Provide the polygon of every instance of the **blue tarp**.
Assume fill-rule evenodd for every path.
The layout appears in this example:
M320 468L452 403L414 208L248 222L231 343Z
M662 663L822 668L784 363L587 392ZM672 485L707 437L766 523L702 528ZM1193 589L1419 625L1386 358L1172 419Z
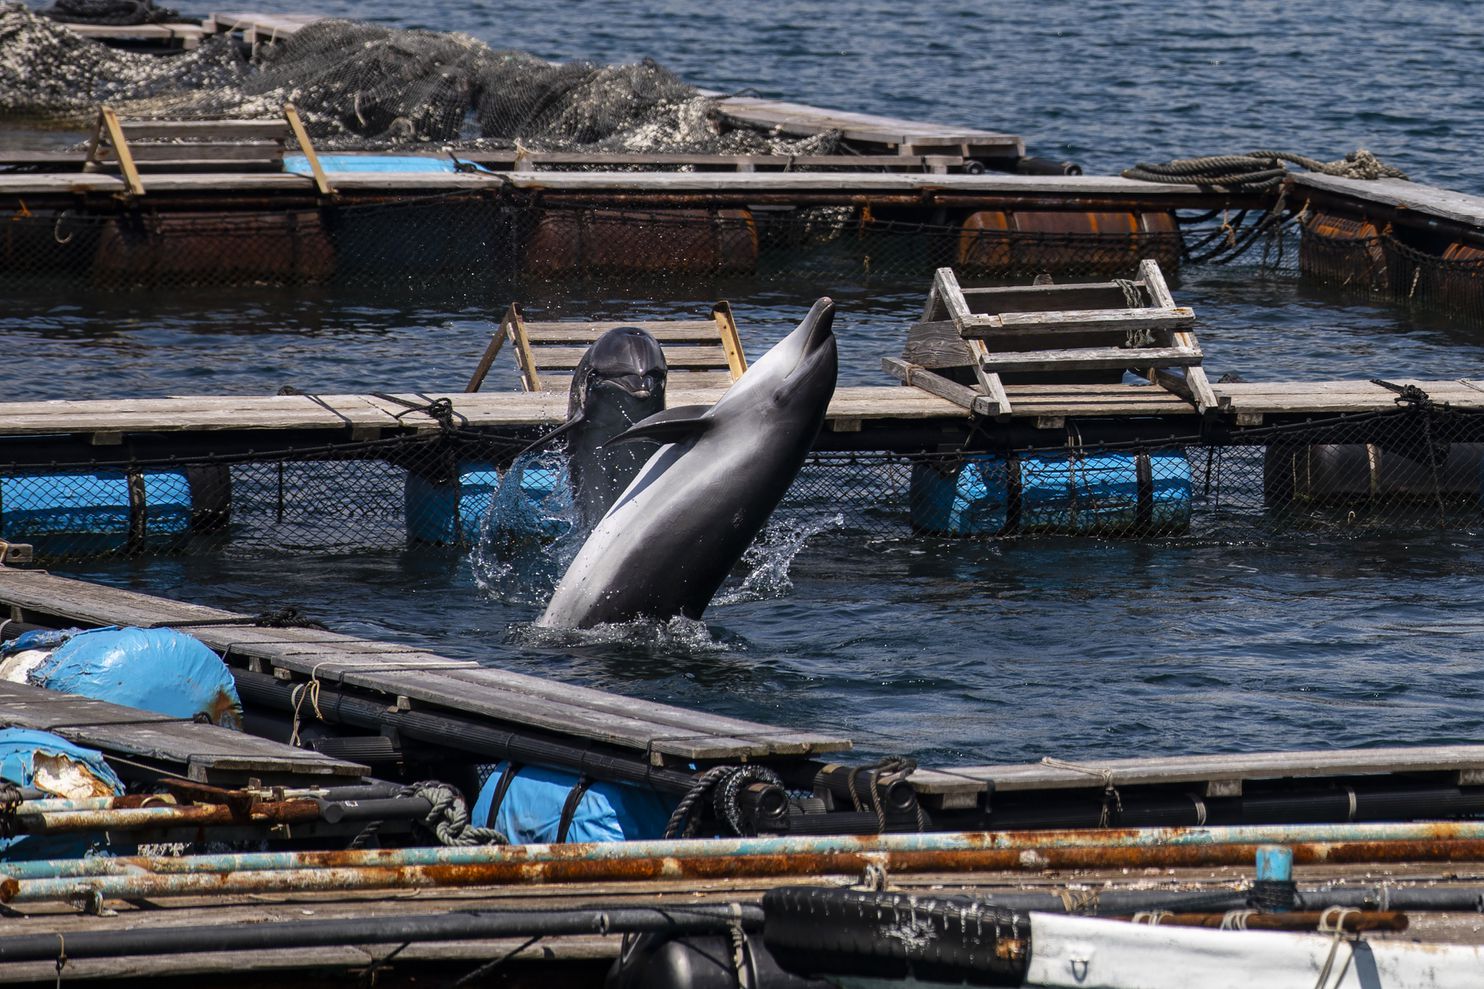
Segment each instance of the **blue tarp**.
M493 823L489 822L489 811L498 783L510 765L502 762L484 783L470 815L473 824L494 826L517 844L555 843L563 808L578 778L570 773L537 767L523 767L513 778ZM676 802L647 789L618 783L595 782L580 800L567 835L567 842L603 842L660 839Z
M0 730L0 778L21 786L31 786L35 780L37 755L64 758L80 764L115 796L125 791L122 782L97 751L80 747L56 735L29 729L9 728ZM0 840L0 860L78 857L102 839L101 835L24 835Z
M231 673L216 653L195 638L173 629L105 628L84 631L25 633L5 649L5 655L28 649L55 647L53 653L26 675L31 684L60 692L71 693L180 718L191 718L204 713L213 723L236 729L241 728L242 710Z
M410 472L405 485L405 508L409 540L440 545L471 544L478 542L486 518L494 511L492 530L555 539L572 526L573 506L564 459L557 458L512 466L512 472L518 472L518 483L502 488L501 476L491 464L460 463L458 483L440 483Z
M337 154L318 154L318 159L324 172L387 173L430 173L451 174L459 171L455 161L448 157L432 157L411 155ZM307 158L302 155L284 155L283 166L285 172L306 176L313 176Z

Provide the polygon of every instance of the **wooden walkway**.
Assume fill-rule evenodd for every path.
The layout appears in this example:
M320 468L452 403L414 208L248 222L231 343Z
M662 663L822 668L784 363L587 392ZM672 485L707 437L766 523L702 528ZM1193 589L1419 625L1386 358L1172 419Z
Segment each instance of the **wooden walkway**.
M1375 207L1444 220L1474 229L1484 229L1484 197L1397 179L1358 180L1300 171L1292 176L1294 192L1300 196L1306 192L1325 193Z
M190 604L33 571L0 569L0 601L10 606L10 618L88 625L180 626L220 654L232 666L301 681L311 678L382 694L399 707L423 706L475 715L492 722L540 730L642 752L657 766L669 760L740 760L776 756L804 756L849 750L852 742L842 737L786 729L664 705L444 657L426 650L311 629L257 627L252 616ZM5 716L4 695L0 693L0 721Z
M0 403L0 438L84 435L105 446L127 433L186 433L320 431L374 438L386 431L434 432L441 427L433 416L372 395L329 394L278 396L216 396ZM1396 408L1397 392L1366 380L1353 381L1212 383L1220 414L1235 416L1239 425L1257 426L1270 417L1387 411ZM1026 385L1006 385L1015 419L1042 420L1061 417L1197 417L1194 406L1164 390L1146 385ZM955 403L916 388L897 386L846 386L838 388L828 410L827 427L836 432L858 432L863 423L910 425L965 420L967 412ZM478 429L543 428L566 418L566 395L552 392L403 392L395 397L420 406L447 396L460 425ZM1435 401L1468 410L1484 410L1484 378L1448 380L1395 379L1395 385L1417 384ZM677 389L669 393L670 405L713 404L725 389Z
M306 785L357 779L369 772L367 767L229 729L182 719L171 719L155 713L32 686L0 681L0 725L47 731L83 746L102 751L106 756L162 774L173 775L218 786L237 787L256 777L266 785ZM0 569L0 577L14 572Z
M1445 775L1448 785L1484 786L1484 744L1436 746L1169 756L1122 759L1050 760L1036 763L988 765L918 770L909 780L921 793L953 807L953 798L974 798L990 785L995 793L1182 784L1198 784L1205 796L1240 796L1245 783L1266 780L1425 774Z

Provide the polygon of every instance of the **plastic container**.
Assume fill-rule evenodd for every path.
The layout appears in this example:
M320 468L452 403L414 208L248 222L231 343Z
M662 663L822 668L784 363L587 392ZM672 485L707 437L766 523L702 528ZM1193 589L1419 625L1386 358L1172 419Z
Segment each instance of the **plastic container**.
M977 455L943 464L921 461L914 465L911 481L911 519L915 532L954 537L979 537L1041 532L1086 535L1146 535L1184 532L1189 527L1192 495L1190 467L1182 450L1147 452L1084 452L1052 456L1017 456Z
M39 556L82 557L166 550L185 543L190 537L222 532L230 522L231 480L227 466L209 465L175 470L30 471L0 476L0 535L8 541L31 543Z

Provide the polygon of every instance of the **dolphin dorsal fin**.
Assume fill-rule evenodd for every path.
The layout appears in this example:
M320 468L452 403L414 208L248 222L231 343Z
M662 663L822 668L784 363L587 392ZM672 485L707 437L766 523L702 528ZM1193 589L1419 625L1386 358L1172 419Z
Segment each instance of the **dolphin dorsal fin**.
M714 424L715 420L706 416L713 406L707 405L690 405L671 408L648 417L607 442L606 447L636 440L645 440L666 444L682 442L702 434Z

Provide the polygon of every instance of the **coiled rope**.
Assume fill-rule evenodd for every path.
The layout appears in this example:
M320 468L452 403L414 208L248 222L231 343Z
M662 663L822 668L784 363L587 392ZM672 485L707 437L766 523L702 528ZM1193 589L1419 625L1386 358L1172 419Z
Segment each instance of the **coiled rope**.
M510 843L508 837L496 829L471 825L466 803L461 793L451 785L437 781L422 781L399 790L398 796L419 797L429 801L432 807L421 823L435 835L441 844L448 846L501 845Z
M1339 160L1328 162L1289 152L1261 150L1240 154L1178 159L1163 163L1140 163L1122 172L1123 177L1150 182L1207 186L1221 192L1236 193L1261 192L1276 188L1288 174L1288 163L1309 171L1353 179L1408 178L1402 170L1384 163L1367 149L1359 149Z
M714 792L712 805L717 817L725 822L737 835L746 835L754 833L745 818L740 805L740 794L743 788L754 781L781 786L782 782L775 772L765 767L756 765L724 765L711 768L702 774L678 803L667 824L664 834L666 839L695 837L699 815L698 810L704 797Z

